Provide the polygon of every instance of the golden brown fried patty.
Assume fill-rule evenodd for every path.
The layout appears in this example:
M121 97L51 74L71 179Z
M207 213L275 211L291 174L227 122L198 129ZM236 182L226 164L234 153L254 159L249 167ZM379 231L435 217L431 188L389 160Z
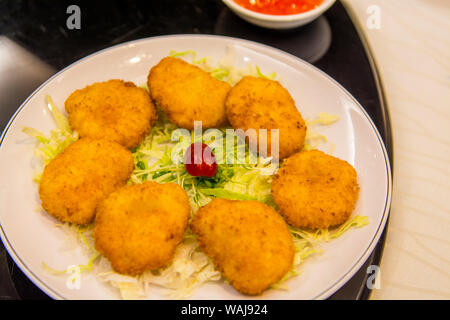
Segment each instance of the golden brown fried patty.
M73 92L68 98L65 103L65 108L69 115L69 121L72 129L77 131L81 137L102 138L114 141L128 148L132 148L138 145L149 131L152 124L156 121L157 117L156 109L146 90L136 87L134 83L120 80L110 80L105 82L95 83L84 88Z
M42 202L42 206L47 212L61 221L82 225L90 223L94 217L97 205L109 194L125 184L133 170L134 166L132 155L129 150L118 144L108 140L99 140L84 138L73 143L47 164L44 170L39 188L39 194Z
M279 158L282 159L298 151L303 147L306 133L306 125L300 113L297 109L294 101L289 93L279 82L267 79L247 76L239 81L230 91L226 100L226 110L228 119L234 129L241 129L245 131L249 129L253 129L257 130L258 138L258 144L260 139L259 129L267 129L267 154L272 156L271 143L271 129L279 129ZM266 156L265 152L259 153Z
M283 216L287 219L288 223L296 227L317 228L326 228L340 225L348 219L354 208L358 197L359 189L357 181L357 174L354 168L345 161L316 150L300 152L288 158L275 175L272 182L272 192L273 198Z
M225 99L227 94L230 89L230 85L214 78L209 74L198 67L190 64L180 59L170 57L166 57L150 70L148 77L148 85L151 96L163 110L171 121L180 127L192 130L194 125L194 121L202 121L203 128L219 128L224 126L227 122L225 111Z
M109 259L115 271L123 274L136 275L150 269L155 269L166 266L173 257L176 247L182 240L190 212L190 207L187 194L181 187L173 183L161 184L154 182L147 182L140 184L126 186L113 193L99 205L94 228L95 245L96 249Z
M211 258L218 269L239 292L254 295L261 293L271 285L281 279L292 267L294 252L293 240L285 222L279 214L272 208L259 201L238 201L222 199L215 199L207 205L199 209L192 221L191 228L196 235L201 249Z

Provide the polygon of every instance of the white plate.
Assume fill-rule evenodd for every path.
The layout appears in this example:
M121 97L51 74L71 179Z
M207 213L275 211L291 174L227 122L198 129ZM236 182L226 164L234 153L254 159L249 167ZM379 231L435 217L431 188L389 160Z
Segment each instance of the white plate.
M257 64L264 73L276 72L283 85L289 90L304 117L310 118L323 111L340 115L340 121L321 130L335 145L334 155L347 161L356 168L361 189L355 213L369 217L370 225L352 230L343 236L324 245L324 253L307 260L302 267L302 274L288 281L289 291L269 290L257 299L320 299L327 298L349 280L370 255L380 237L388 215L391 196L391 175L387 154L379 134L366 112L350 94L331 78L311 65L293 56L276 49L252 42L232 38L213 36L181 35L151 38L127 43L103 50L73 64L52 77L31 95L16 112L4 131L0 141L0 216L1 238L10 255L25 274L40 288L51 297L62 299L112 299L119 298L117 290L97 280L94 274L83 275L80 290L68 289L65 278L49 274L42 268L42 262L59 269L65 269L68 265L84 263L87 258L82 252L66 252L61 249L65 237L64 232L54 227L56 219L36 211L40 204L36 186L32 181L33 173L33 144L21 130L22 126L29 126L48 133L55 125L44 102L45 94L50 94L60 109L71 92L88 84L113 78L119 78L140 84L145 83L149 69L172 50L196 50L201 57L208 56L218 61L226 52L227 46L234 46L237 66L245 67L250 62ZM251 298L240 294L227 284L212 283L199 288L192 299L236 299ZM158 290L151 290L151 298L166 298L158 295Z

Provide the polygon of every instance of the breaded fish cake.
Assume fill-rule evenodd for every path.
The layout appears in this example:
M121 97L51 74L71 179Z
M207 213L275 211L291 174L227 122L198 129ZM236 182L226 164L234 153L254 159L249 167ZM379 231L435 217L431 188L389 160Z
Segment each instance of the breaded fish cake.
M256 295L261 293L271 285L280 280L292 267L294 255L294 248L293 239L284 220L274 209L258 201L241 201L222 199L214 199L208 204L198 210L191 223L191 228L196 235L201 248L212 260L217 268L232 285L236 289L244 294Z
M190 207L187 194L181 187L173 183L161 184L154 182L144 182L146 183L126 186L111 194L99 205L94 228L95 248L109 259L114 270L122 274L137 275L149 269L155 269L166 266L173 258L176 247L182 240L190 212Z
M316 150L299 152L288 158L275 175L272 182L272 196L281 213L292 226L306 228L326 228L340 225L350 217L358 197L359 189L356 170L345 161Z
M239 81L230 91L226 100L226 110L228 119L234 129L241 129L245 131L249 129L254 129L257 131L258 145L260 140L259 129L267 129L267 151L267 155L272 155L271 144L271 129L279 129L279 159L283 159L296 152L301 150L304 144L306 132L306 125L300 113L297 109L294 101L289 93L279 82L263 78L258 78L250 76L246 76ZM266 155L266 153L258 151L261 155Z
M42 202L42 206L47 212L61 221L81 225L85 225L91 222L94 217L97 205L109 194L126 183L134 168L133 158L131 152L122 146L112 141L82 138L69 146L45 166L39 188L39 194Z
M162 109L171 121L180 127L192 130L194 125L194 121L202 121L203 128L219 128L225 126L227 122L224 105L226 96L231 87L225 82L215 79L209 74L198 67L190 64L180 59L171 57L166 57L150 70L148 77L148 87L152 98Z
M106 139L114 141L128 148L132 148L138 145L144 138L157 118L156 108L150 98L146 90L138 87L132 82L125 82L121 80L108 80L110 81L95 83L79 90L74 91L65 102L65 108L69 115L69 122L72 129L77 131L81 137L87 137L99 139Z

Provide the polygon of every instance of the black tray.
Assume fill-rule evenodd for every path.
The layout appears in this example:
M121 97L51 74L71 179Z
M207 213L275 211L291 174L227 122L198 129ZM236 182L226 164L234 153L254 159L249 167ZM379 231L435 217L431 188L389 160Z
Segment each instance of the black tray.
M168 34L197 33L225 35L252 40L279 48L312 63L335 79L361 103L376 125L385 143L392 167L392 141L390 123L382 89L374 63L364 40L360 38L345 8L338 2L321 17L308 25L290 31L275 31L259 28L245 22L236 16L220 0L178 1L78 1L82 15L81 30L67 30L66 25L66 9L73 2L61 1L0 1L0 32L36 55L36 64L42 64L38 73L34 72L31 78L26 70L16 74L13 90L3 90L0 84L0 97L4 97L0 111L0 131L4 128L8 120L26 97L54 72L91 53L118 43L145 37ZM0 245L0 299L50 299L30 282ZM368 265L379 265L385 240L385 231L372 254L354 277L329 299L369 299L371 290L366 286ZM12 81L3 77L0 81Z

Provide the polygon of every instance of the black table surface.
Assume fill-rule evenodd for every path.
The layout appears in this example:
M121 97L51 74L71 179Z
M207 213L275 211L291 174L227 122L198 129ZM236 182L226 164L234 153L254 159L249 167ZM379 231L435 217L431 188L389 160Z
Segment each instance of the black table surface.
M88 1L0 0L0 57L3 50L16 58L5 68L0 67L0 130L4 129L9 119L29 94L56 71L89 54L116 44L136 39L169 34L209 34L224 35L256 41L284 50L311 63L335 79L355 97L366 110L376 125L384 141L389 154L392 160L392 146L390 124L381 90L377 82L377 75L370 63L370 52L366 52L362 42L344 7L338 2L323 16L308 25L293 30L279 31L264 29L248 24L236 16L219 0L113 1ZM0 243L0 299L50 299L30 282L9 256ZM329 299L368 299L371 291L367 288L367 266L380 263L385 237L384 232L372 254L351 280L333 295ZM77 4L81 10L81 30L69 30L65 24L70 14L66 14L67 6Z

